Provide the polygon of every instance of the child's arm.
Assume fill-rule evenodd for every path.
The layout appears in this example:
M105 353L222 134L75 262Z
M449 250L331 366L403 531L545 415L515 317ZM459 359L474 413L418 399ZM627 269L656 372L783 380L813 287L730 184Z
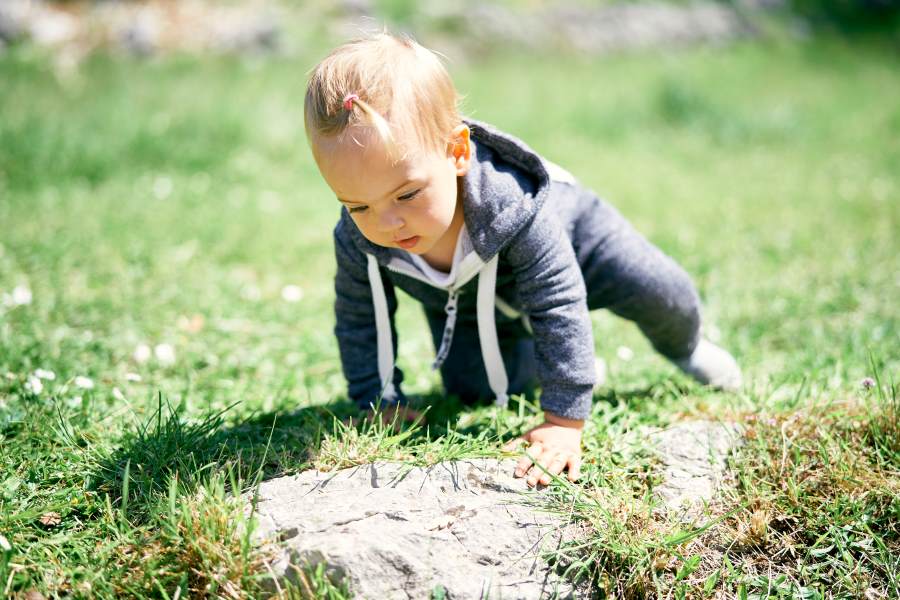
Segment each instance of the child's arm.
M507 245L502 256L511 267L515 278L516 304L528 315L534 337L537 373L541 389L541 407L544 411L545 422L507 446L513 446L524 441L531 444L517 466L514 474L519 477L528 475L528 485L544 484L567 468L569 480L575 481L580 475L581 457L581 435L584 421L590 414L595 373L593 334L588 310L584 279L572 245L552 206L545 205Z
M538 483L545 485L550 484L551 476L559 475L563 469L567 469L569 481L575 481L580 477L581 457L581 436L584 420L568 419L545 411L545 422L529 431L524 435L509 442L504 446L504 450L512 451L525 442L530 443L525 455L519 460L514 473L515 478L528 475L527 484L532 487Z
M527 315L533 332L537 376L541 389L540 403L542 410L567 419L584 420L590 414L594 383L596 379L593 335L583 276L572 245L551 206L545 205L501 252L501 260L510 266L515 280L510 301Z
M334 231L334 244L337 267L334 283L335 289L335 325L334 332L338 342L343 372L348 385L348 395L362 411L379 400L382 386L378 371L377 330L371 288L369 282L365 255L355 247L350 235L348 223L342 218ZM397 341L393 320L397 305L396 295L390 281L385 278L383 282L391 322L392 340L396 357ZM400 388L403 377L402 372L395 366L393 379L396 397L382 399L383 405L404 404L406 400Z

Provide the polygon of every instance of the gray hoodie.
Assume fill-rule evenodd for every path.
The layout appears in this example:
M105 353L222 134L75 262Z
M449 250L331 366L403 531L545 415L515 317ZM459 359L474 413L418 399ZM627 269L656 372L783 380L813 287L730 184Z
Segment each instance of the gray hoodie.
M398 287L428 307L447 311L447 324L444 337L451 342L456 315L477 315L479 339L490 386L499 405L506 404L508 383L497 339L509 322L522 319L533 334L542 409L567 418L584 419L589 415L595 376L593 339L581 266L576 257L578 221L597 197L575 183L569 174L540 157L524 143L483 123L468 121L474 147L473 160L463 183L463 213L473 249L459 264L459 276L449 289L436 287L399 250L375 245L364 238L344 208L334 232L337 272L335 280L335 332L350 396L362 409L378 402L406 402L400 388L404 375L393 365L398 345L393 318L397 304L394 288Z

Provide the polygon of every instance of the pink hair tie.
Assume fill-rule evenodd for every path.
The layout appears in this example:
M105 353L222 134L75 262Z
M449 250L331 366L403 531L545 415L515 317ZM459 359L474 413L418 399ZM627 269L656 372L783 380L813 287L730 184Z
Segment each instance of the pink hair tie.
M359 100L359 96L354 93L349 93L344 97L343 102L343 106L346 111L351 111L353 107L353 100Z

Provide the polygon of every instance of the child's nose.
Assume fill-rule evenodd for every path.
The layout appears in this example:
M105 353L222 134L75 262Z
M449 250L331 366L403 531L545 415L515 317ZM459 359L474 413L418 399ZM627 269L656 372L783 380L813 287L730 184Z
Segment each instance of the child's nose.
M394 211L385 211L379 219L379 227L380 231L389 233L403 227L404 223L403 219Z

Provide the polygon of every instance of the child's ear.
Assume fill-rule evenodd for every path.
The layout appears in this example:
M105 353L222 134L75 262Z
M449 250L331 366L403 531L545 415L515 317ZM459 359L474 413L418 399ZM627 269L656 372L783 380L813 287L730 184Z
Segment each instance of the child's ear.
M471 158L471 150L470 131L467 125L461 124L452 130L447 150L448 158L452 159L456 168L456 172L457 176L463 176L468 172Z

